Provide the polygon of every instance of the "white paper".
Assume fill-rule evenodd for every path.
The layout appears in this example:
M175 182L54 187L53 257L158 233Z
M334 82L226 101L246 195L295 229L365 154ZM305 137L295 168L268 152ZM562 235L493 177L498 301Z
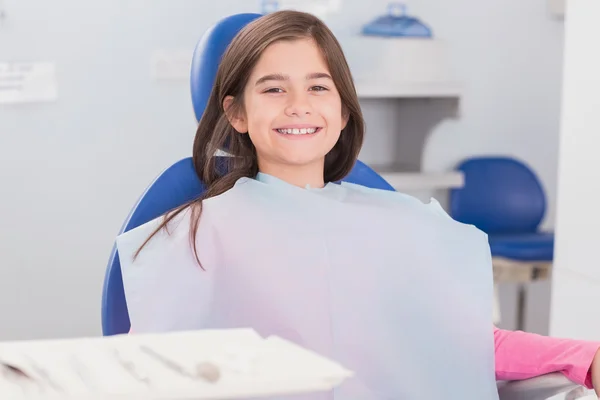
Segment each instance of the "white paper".
M50 62L0 62L0 104L9 104L28 103L56 101L58 96L56 73L56 68L54 64Z
M132 256L161 221L160 217L121 235L116 240L120 258L125 298L134 332L158 332L176 329L200 329L204 327L251 326L264 335L277 335L339 362L357 374L336 388L336 397L343 399L444 399L451 393L461 393L464 399L497 399L494 365L493 319L493 273L488 241L485 234L471 225L453 221L435 199L426 204L402 193L372 189L359 185L330 183L321 188L300 188L268 174L259 174L254 178L241 178L226 195L205 204L196 234L197 249L203 269L199 267L189 239L192 214L188 209L171 221L167 230L160 230L134 261ZM365 226L373 226L365 236ZM449 297L454 303L449 313Z

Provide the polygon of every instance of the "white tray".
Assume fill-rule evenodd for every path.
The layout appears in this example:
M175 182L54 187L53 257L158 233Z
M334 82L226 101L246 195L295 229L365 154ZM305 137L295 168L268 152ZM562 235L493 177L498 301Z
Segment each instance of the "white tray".
M120 399L135 400L232 399L268 396L277 396L331 390L353 374L334 362L278 337L263 338L250 328L229 330L210 330L162 334L132 335L61 340L0 342L0 361L18 367L34 379L20 378L3 367L0 376L0 399L71 400L115 400ZM208 363L220 373L216 381L206 380L196 373L201 363Z

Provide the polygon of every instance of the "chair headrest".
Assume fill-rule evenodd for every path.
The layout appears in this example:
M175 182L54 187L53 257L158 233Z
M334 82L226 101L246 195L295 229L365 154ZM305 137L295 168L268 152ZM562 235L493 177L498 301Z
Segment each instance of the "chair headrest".
M208 99L213 88L216 75L220 61L227 47L240 30L250 22L262 16L261 14L251 13L245 13L229 16L219 21L207 30L195 48L191 65L191 80L190 78L192 101L197 122L201 119L208 101Z

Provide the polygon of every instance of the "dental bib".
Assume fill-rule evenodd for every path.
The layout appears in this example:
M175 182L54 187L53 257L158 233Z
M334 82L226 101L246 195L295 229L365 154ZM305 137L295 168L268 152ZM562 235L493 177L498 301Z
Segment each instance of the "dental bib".
M276 335L334 360L356 374L330 393L292 397L297 400L497 399L494 365L493 311L493 279L490 253L486 235L475 227L452 220L434 199L428 205L401 193L377 190L351 184L329 184L319 189L295 187L269 175L259 174L256 179L242 178L228 192L204 201L196 241L201 268L196 259L189 240L190 211L184 211L150 241L134 261L133 254L161 222L160 218L125 233L117 239L127 304L133 331L141 333L207 329L252 328L263 336Z

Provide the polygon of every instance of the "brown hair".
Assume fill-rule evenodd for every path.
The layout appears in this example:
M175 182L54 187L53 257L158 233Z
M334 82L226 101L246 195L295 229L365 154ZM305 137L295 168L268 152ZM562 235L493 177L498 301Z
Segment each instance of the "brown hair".
M193 146L193 161L196 172L206 186L206 191L197 199L185 204L166 214L164 220L136 252L135 257L156 233L167 226L172 219L190 206L191 212L190 238L197 261L201 264L196 249L196 234L202 209L202 200L222 194L232 188L237 180L243 177L255 177L258 172L258 163L256 150L248 135L238 133L231 125L225 113L223 102L227 96L234 96L230 111L234 115L243 110L243 95L245 87L253 69L265 49L277 41L290 41L309 38L320 48L335 85L340 95L343 111L348 117L348 121L337 142L325 158L324 179L326 183L341 180L350 172L356 161L363 142L364 122L349 67L340 45L333 34L321 20L311 14L286 10L268 14L253 21L243 28L230 43L221 60L206 108L199 123ZM225 150L231 157L215 157L217 150Z

